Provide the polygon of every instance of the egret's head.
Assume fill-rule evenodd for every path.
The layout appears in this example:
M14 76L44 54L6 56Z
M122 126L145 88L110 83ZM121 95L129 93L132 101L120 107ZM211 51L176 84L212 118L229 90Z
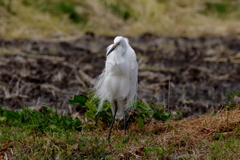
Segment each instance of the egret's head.
M114 40L114 44L110 47L112 48L109 48L106 55L108 56L115 48L121 44L125 43L126 42L125 39L127 39L121 36L117 36Z
M116 38L115 36L114 43L115 44L119 43L119 45L124 38L121 36L117 36Z

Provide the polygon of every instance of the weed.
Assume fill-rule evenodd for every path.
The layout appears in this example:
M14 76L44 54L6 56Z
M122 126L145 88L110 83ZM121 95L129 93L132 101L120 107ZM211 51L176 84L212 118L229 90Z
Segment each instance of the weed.
M108 125L110 124L112 117L111 107L109 102L104 102L102 110L97 112L97 108L99 103L99 99L95 98L93 93L90 93L87 97L83 95L74 95L73 99L69 99L69 103L73 104L74 105L80 105L80 107L87 108L87 110L84 114L87 119L95 121L96 125L103 130L103 124ZM170 111L164 111L163 107L161 105L156 108L151 102L147 105L138 100L138 101L135 102L136 106L133 106L134 112L135 112L133 116L131 114L129 117L129 122L131 118L131 122L138 121L138 128L141 130L145 129L144 128L144 124L149 120L153 118L163 122L172 120L171 119L172 115ZM88 124L85 126L87 130L88 128Z
M179 120L183 119L183 116L182 111L178 110L177 111L177 117L173 119L175 120Z
M109 124L111 120L111 108L109 103L105 102L101 111L97 113L97 109L99 101L99 99L94 98L94 94L92 93L90 93L87 97L83 95L74 95L73 99L69 99L69 103L73 104L74 105L80 105L80 107L87 108L87 110L84 115L85 115L86 118L90 120L94 120L95 122L98 126L102 126L101 122L104 122L105 124Z
M240 97L240 91L236 91L232 92L226 92L226 96L230 102L227 106L226 110L227 109L228 110L233 108L237 106L238 105L234 102L234 98L236 97Z
M73 120L69 115L64 116L60 115L53 111L48 107L45 107L45 113L33 110L29 110L26 106L22 106L22 112L18 111L14 111L2 109L2 106L0 106L0 119L2 124L18 127L19 127L34 129L37 133L41 133L46 131L49 130L54 132L63 130L72 130L70 129L77 130L81 130L81 121L77 118Z
M214 143L210 145L211 150L212 148L210 155L211 153L211 159L229 159L227 158L231 157L231 159L239 159L236 157L240 156L236 153L239 153L240 149L239 144L239 139L234 136L228 139L219 139L218 141L214 141Z
M159 106L158 107L154 112L153 114L153 118L157 119L155 120L160 120L164 122L166 121L170 121L172 116L171 112L169 111L165 111L161 105Z
M217 133L214 135L214 139L217 140L222 140L224 136L225 135L221 133Z

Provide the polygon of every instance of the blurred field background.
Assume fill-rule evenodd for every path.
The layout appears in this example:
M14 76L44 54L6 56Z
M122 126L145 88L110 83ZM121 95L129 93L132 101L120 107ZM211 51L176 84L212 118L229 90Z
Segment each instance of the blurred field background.
M98 35L123 35L134 36L149 33L168 36L187 36L191 37L208 36L238 36L240 33L240 0L135 0L131 1L125 0L118 1L112 0L53 0L0 0L0 37L6 39L45 39L73 37L82 35L88 31L92 32Z

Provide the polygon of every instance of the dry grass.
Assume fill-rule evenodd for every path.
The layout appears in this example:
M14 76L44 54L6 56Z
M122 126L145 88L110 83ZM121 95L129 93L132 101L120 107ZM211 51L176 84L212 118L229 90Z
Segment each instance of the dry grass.
M189 119L184 119L179 121L167 122L165 123L157 122L145 125L144 130L140 131L137 126L137 124L131 124L128 132L135 130L137 134L132 137L130 135L130 141L128 145L131 148L139 148L146 145L149 142L155 142L146 147L153 147L153 146L161 148L161 146L170 146L171 149L174 149L174 152L167 156L169 159L169 156L174 159L181 158L185 156L189 158L189 157L193 157L193 159L207 159L214 156L214 151L217 147L215 143L219 144L220 150L225 151L224 155L215 155L219 157L218 158L222 156L223 160L227 157L232 157L233 159L240 156L239 152L240 148L234 148L232 152L229 148L225 149L226 141L231 141L232 144L236 143L240 143L239 141L229 140L235 137L240 138L239 125L240 127L240 112L239 107L235 109L230 111L221 110L215 115L207 114L197 117ZM114 142L121 138L123 132L122 130L116 131L115 127L115 136L112 141ZM133 140L137 136L141 137L139 141L136 146ZM107 137L107 131L106 134Z
M153 122L149 124L146 124L143 130L139 130L137 126L137 122L131 124L128 130L129 138L128 143L122 143L123 137L123 130L119 128L119 123L115 123L115 125L112 136L111 143L103 144L103 148L111 152L107 157L115 159L129 159L130 157L139 159L153 159L157 157L161 159L227 159L230 157L236 159L240 158L240 147L239 149L240 141L239 142L240 134L239 130L240 122L240 112L239 107L230 111L222 110L215 114L216 115L207 114L197 117L189 119L185 119L178 121L168 122L164 123L160 122ZM97 131L96 128L91 131L83 131L81 135L77 135L74 139L78 139L86 135L89 139L97 139L96 135L93 135L94 130L99 136L97 137L101 140L105 140L108 134L108 128L104 131Z
M121 2L110 0L94 0L92 1L85 0L81 1L84 6L74 5L74 8L77 13L81 15L86 15L87 18L87 22L83 24L77 24L72 22L67 15L54 15L49 12L44 12L40 11L35 7L24 6L20 1L12 1L12 5L11 7L14 15L7 11L5 7L0 6L1 15L0 20L1 26L0 33L0 37L7 38L32 38L37 39L48 38L52 38L57 35L64 36L78 36L87 31L92 31L99 35L114 35L118 34L125 35L138 35L147 32L155 33L160 35L175 36L189 36L193 37L200 36L234 36L239 35L240 31L239 11L226 12L223 19L215 14L218 14L213 11L212 15L207 15L200 13L206 10L205 2L217 2L214 0L177 0L161 1L135 0L131 3L126 0L122 0ZM130 15L125 21L120 15L126 13ZM228 2L235 6L239 5L238 1L234 1ZM120 10L118 14L113 12L116 11L115 6ZM56 3L59 1L54 1L52 2Z
M146 127L146 130L149 130L150 132L159 133L159 135L156 141L162 144L174 144L178 146L179 147L187 147L187 148L195 146L196 147L198 143L202 141L202 140L206 141L210 141L209 142L214 140L214 135L218 133L222 133L230 135L239 135L239 133L237 133L237 128L240 124L240 109L236 109L228 113L228 111L223 111L215 115L211 115L207 114L202 116L190 119L184 119L180 121L165 123L159 123L155 125L152 126L150 125ZM230 114L229 115L228 119L226 114ZM172 128L168 129L170 125ZM229 122L226 121L229 119Z
M2 15L0 19L1 26L0 31L0 37L7 39L17 38L43 39L41 38L53 38L54 35L68 36L72 36L76 34L81 35L81 33L74 24L73 25L67 17L62 18L54 16L46 12L46 13L41 12L33 8L25 6L21 4L21 1L12 1L12 9L14 13L12 14L0 7L0 10Z
M176 121L162 123L160 122L153 122L149 124L146 124L144 130L142 131L138 129L137 124L130 124L128 131L134 130L140 134L145 134L145 132L152 133L156 136L154 138L157 143L164 145L168 145L171 144L178 145L178 147L190 147L197 146L197 144L203 140L210 142L215 140L215 134L222 133L227 136L235 135L236 136L240 136L239 131L237 127L240 126L240 112L239 108L229 111L223 110L214 115L207 114L193 118ZM121 136L123 132L119 129L119 135ZM185 141L182 145L181 141ZM118 125L117 123L115 127Z

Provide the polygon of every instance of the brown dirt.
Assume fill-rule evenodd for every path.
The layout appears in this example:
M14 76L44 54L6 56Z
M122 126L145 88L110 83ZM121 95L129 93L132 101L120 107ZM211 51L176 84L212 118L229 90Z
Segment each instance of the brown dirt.
M173 110L179 109L183 111L184 116L190 116L207 112L221 107L221 102L226 101L225 92L230 91L240 90L240 45L240 39L227 37L207 37L197 38L175 37L161 37L150 34L145 34L138 37L129 37L130 43L137 53L139 66L139 90L138 98L145 102L152 102L157 105L162 104L167 106L169 98L169 108ZM98 37L91 33L89 33L84 36L77 39L58 42L34 40L0 40L0 103L5 108L9 107L15 109L19 109L21 105L27 105L31 108L40 108L43 104L57 108L61 111L72 112L73 107L67 101L75 94L86 94L93 85L95 77L100 74L104 67L105 55L105 48L113 42L114 37Z

